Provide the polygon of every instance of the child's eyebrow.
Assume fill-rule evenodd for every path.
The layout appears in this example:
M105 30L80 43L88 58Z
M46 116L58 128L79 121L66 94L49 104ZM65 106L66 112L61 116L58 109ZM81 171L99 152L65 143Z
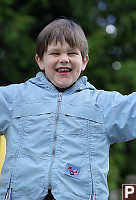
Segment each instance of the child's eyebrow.
M75 46L74 48L70 48L67 50L72 51L78 50Z
M48 52L56 51L60 51L62 49L60 48L51 48L53 49L49 49ZM79 50L75 47L74 48L70 48L64 50L66 51L72 51Z
M59 51L59 48L51 48L53 49L49 49L48 52L57 51Z

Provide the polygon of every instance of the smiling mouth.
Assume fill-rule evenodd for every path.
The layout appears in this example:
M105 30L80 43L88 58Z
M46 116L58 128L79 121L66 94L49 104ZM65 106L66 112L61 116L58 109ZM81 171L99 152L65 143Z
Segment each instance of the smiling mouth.
M70 68L64 67L63 69L62 67L55 70L60 73L68 72L71 72L73 70Z

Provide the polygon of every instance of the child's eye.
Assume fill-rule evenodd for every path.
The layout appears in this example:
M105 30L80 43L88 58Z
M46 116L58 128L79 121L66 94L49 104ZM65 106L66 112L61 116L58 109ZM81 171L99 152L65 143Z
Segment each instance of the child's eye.
M59 55L59 53L57 52L53 52L48 55Z
M70 52L67 54L72 55L78 55L78 53L76 52Z

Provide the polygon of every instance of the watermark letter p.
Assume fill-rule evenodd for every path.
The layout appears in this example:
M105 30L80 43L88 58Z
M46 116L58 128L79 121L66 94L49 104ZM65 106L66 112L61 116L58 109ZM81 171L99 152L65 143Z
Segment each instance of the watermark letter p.
M122 200L136 200L136 184L123 184L122 187Z
M134 194L134 186L128 185L126 185L125 188L125 198L128 198L128 195L133 194Z

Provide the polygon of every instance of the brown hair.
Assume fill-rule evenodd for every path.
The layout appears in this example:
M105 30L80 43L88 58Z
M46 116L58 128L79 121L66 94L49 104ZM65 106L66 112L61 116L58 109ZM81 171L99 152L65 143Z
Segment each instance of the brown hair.
M39 57L41 60L45 51L46 52L49 44L50 45L54 40L56 43L59 42L62 44L65 40L72 48L74 47L78 48L80 50L83 60L88 54L88 43L86 38L84 32L80 26L73 21L68 19L57 19L53 21L46 26L45 27L39 34L37 38L36 47L36 53Z

